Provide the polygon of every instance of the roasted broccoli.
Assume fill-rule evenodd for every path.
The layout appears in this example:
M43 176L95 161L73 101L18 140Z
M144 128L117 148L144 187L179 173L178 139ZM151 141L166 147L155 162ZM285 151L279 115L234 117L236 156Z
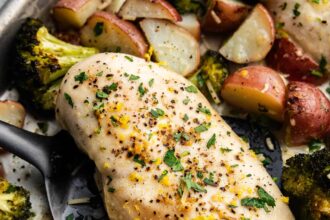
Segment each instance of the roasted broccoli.
M170 0L170 3L177 9L180 14L193 13L198 15L201 16L206 13L207 5L206 0Z
M227 64L223 58L218 52L209 50L203 55L200 68L191 78L190 76L190 81L196 85L205 95L206 90L211 97L216 103L220 102L218 95L221 89L222 85L224 81L227 77L229 73L227 66Z
M317 220L330 219L330 181L329 177L330 173L330 150L326 148L311 154L300 154L291 158L287 162L287 166L283 170L283 174L282 178L284 191L290 198L290 205L296 215L297 219L306 220Z
M59 84L57 80L61 79L65 75L69 68L76 63L85 59L99 52L97 49L73 45L60 40L48 32L48 30L40 20L28 18L22 25L16 36L14 44L14 50L12 68L15 78L14 80L24 97L32 98L33 102L37 108L48 110L53 109L54 105L50 103L54 98L56 88Z
M0 181L0 219L3 220L25 220L30 219L35 215L31 211L30 195L28 191L21 187L15 186L10 183L6 180L1 178Z

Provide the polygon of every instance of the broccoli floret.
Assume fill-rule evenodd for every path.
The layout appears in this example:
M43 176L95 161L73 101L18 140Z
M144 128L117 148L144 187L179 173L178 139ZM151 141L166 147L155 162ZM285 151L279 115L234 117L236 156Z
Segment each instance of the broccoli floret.
M11 184L6 180L1 178L0 181L0 219L3 220L25 220L30 219L35 215L31 211L30 195L28 191L21 187L15 186Z
M48 30L40 20L28 18L22 25L16 36L14 45L15 49L14 52L12 69L15 76L14 80L18 86L18 87L26 97L32 97L33 101L37 108L49 110L55 106L42 102L45 100L49 101L49 98L45 98L35 97L35 95L40 93L40 90L44 92L49 90L53 91L54 81L62 78L71 66L99 52L97 49L73 45L60 40L48 32Z
M288 160L287 165L283 170L283 174L282 178L284 191L290 198L290 204L296 215L297 219L315 220L330 219L330 179L328 178L330 173L330 150L326 148L311 154L300 154Z
M189 80L199 88L205 95L206 90L214 101L217 97L221 89L223 82L227 78L229 73L227 64L223 57L219 53L215 51L209 50L203 56L201 61L201 65L199 69Z
M205 0L170 0L170 3L177 9L180 14L193 13L198 15L201 16L205 14L207 6L207 4Z

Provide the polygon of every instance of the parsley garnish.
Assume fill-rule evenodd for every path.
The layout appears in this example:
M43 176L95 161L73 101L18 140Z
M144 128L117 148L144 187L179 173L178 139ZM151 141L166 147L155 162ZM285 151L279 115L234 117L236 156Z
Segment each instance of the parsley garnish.
M311 75L313 75L319 77L323 77L326 72L327 61L326 59L322 54L322 56L319 62L319 69L317 70L313 70L311 71Z
M262 187L258 187L258 192L257 190L258 196L258 198L249 198L247 197L241 200L241 205L243 206L259 208L264 208L268 213L268 209L267 205L273 207L275 207L275 199L265 191Z
M227 148L220 148L221 153L231 152L232 150L233 149Z
M168 173L167 169L166 171L165 169L160 176L158 178L158 182L160 182Z
M300 5L299 3L295 3L293 11L294 17L294 19L299 16L300 16L301 12L299 11Z
M64 93L64 96L68 104L73 108L74 104L71 97L68 93Z
M154 83L154 79L151 79L151 81L150 79L148 83L149 87L153 87L152 86Z
M112 93L110 92L113 91L117 90L118 84L117 83L113 83L110 85L104 86L102 90L104 93L108 94Z
M207 143L207 146L208 150L211 146L215 145L216 141L216 134L213 134L211 138L209 139Z
M128 61L133 62L133 58L129 56L125 56L125 57Z
M140 160L140 155L135 155L133 159L133 161L139 164L143 167L145 166L145 162L141 159Z
M113 187L109 187L108 190L108 192L113 193L115 192L115 189Z
M209 109L205 107L204 108L200 102L198 105L198 106L197 110L208 115L211 115L211 113Z
M183 121L187 122L189 119L188 115L186 113L183 118Z
M214 173L210 173L208 178L204 178L203 182L207 185L213 186L217 186L217 185L214 181Z
M118 127L118 120L113 116L110 117L111 123L114 127Z
M210 126L210 123L204 123L206 122L203 123L200 125L196 127L195 127L194 131L195 129L195 132L200 133L207 131Z
M102 34L103 32L104 27L104 23L102 22L97 22L94 28L94 34L96 37Z
M153 109L150 111L151 115L155 118L157 118L161 116L164 116L165 112L161 109L157 108L155 110Z
M100 90L99 89L96 93L96 97L100 99L103 99L108 98L108 94Z
M174 172L181 171L184 169L180 161L175 155L175 154L174 150L168 150L165 155L164 159L163 159L165 164L169 166Z
M192 85L191 86L185 87L185 90L190 93L197 93L198 91L196 87Z
M190 101L190 100L187 96L187 98L183 100L183 104L187 105Z
M135 75L131 74L129 78L129 80L134 81L140 79L140 76Z
M323 145L323 144L320 140L315 139L311 140L308 144L309 152L314 152L320 150Z
M75 76L74 79L74 80L79 82L80 84L84 82L84 81L88 79L88 77L85 72L81 72L81 73Z
M74 214L72 213L68 215L68 217L67 215L65 219L68 220L74 220Z
M192 189L197 192L205 192L203 193L207 192L206 189L205 189L197 183L192 181L192 178L191 173L187 173L184 177L181 178L181 180L185 185L189 192L191 188Z
M142 84L141 82L138 88L138 92L140 93L140 97L143 97L147 91L146 90L143 86L143 82Z

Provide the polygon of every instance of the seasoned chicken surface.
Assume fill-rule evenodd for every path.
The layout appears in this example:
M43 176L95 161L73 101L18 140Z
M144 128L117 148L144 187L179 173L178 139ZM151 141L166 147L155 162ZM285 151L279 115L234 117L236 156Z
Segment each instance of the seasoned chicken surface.
M330 1L319 0L321 1L301 0L290 1L286 0L267 0L266 5L273 16L276 24L282 29L281 33L287 33L310 55L317 61L321 60L322 56L328 61L330 61ZM330 70L329 65L326 69Z
M196 220L209 219L258 219L267 220L278 219L285 220L293 218L284 198L275 184L253 152L249 150L247 144L239 138L215 111L201 93L186 79L157 65L129 55L114 53L107 53L94 56L74 66L64 78L57 101L57 118L62 127L70 132L79 146L96 164L98 170L102 177L104 200L110 219L136 220L151 219L159 220L166 219L191 219Z

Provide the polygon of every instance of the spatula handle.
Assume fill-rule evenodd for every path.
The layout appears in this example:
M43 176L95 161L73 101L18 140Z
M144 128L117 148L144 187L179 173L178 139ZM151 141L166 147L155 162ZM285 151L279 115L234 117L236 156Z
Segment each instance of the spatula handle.
M7 123L0 121L0 146L9 152L14 154L32 164L40 170L44 176L48 176L51 174L50 155L52 142L52 138L47 137L35 134L13 126Z

